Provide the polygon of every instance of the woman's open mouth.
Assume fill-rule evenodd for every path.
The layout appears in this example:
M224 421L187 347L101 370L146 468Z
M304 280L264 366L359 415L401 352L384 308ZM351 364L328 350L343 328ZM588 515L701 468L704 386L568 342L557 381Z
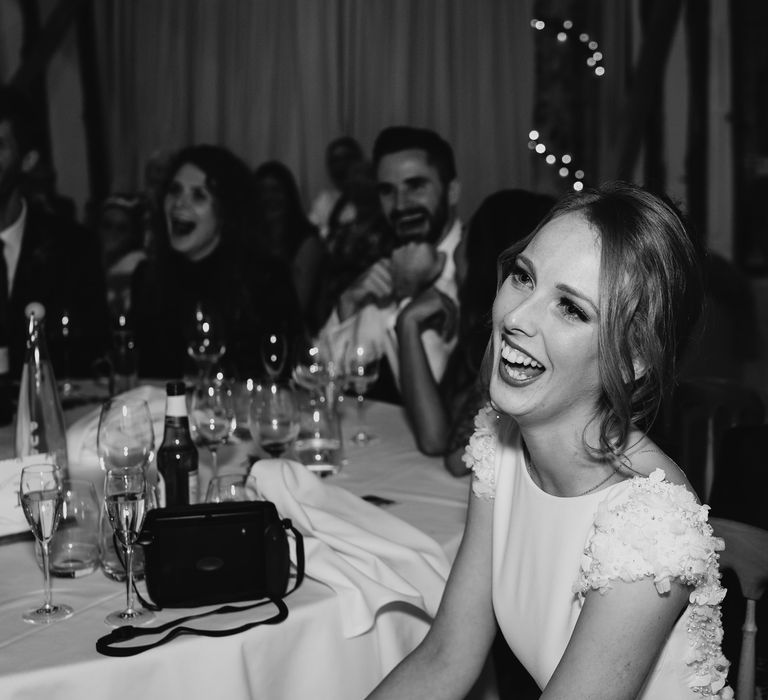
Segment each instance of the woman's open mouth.
M500 373L503 378L514 383L529 382L539 377L545 370L544 366L534 358L523 351L519 347L514 347L502 338L501 343L501 356L499 366Z
M170 219L170 227L172 235L175 236L182 237L190 234L196 227L196 222L172 217Z

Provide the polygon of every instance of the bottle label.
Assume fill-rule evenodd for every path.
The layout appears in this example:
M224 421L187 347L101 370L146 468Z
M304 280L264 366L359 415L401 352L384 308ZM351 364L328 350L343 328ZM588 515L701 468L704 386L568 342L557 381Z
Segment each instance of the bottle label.
M197 470L188 472L189 505L198 503L199 497L199 475Z
M166 416L175 417L187 417L187 409L186 398L185 394L180 396L167 396L166 403Z

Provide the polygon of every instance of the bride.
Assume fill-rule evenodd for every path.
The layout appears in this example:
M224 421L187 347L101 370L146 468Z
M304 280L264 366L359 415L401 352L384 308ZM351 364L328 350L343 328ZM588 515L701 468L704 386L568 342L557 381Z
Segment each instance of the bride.
M542 698L643 699L734 697L725 683L728 664L721 651L719 551L723 541L713 537L706 514L679 467L645 434L674 380L676 363L699 312L701 291L695 250L676 211L662 200L633 185L616 183L562 199L530 236L501 255L498 293L493 306L491 340L487 355L490 404L478 414L464 460L474 472L465 534L433 626L421 645L388 676L370 698L464 698L482 668L498 624L510 647L542 689Z

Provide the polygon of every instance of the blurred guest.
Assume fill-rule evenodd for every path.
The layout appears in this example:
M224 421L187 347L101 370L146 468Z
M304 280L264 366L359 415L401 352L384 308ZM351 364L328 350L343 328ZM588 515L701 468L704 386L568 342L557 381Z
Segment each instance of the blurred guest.
M316 331L320 322L320 294L323 269L326 261L326 249L319 237L315 226L309 222L304 212L298 187L292 173L282 162L268 161L259 166L254 172L253 179L256 197L256 228L257 245L290 267L294 286L305 324L312 331Z
M113 318L127 314L130 308L130 283L133 272L137 265L147 257L143 245L143 226L144 210L139 196L128 194L113 194L103 201L100 209L97 224L99 236L101 241L107 286L107 301Z
M10 87L0 87L0 240L3 244L0 259L0 318L8 330L11 374L19 377L24 357L25 343L25 306L32 301L39 301L45 306L52 359L55 372L61 376L90 376L92 363L104 353L109 340L105 285L99 241L96 235L67 217L57 214L27 196L28 175L44 157L42 150L42 119L22 92Z
M474 417L488 399L478 374L490 335L490 312L496 292L496 277L488 271L494 270L499 253L529 234L555 203L549 196L520 190L501 190L486 198L473 216L462 241L454 251L461 312L458 330L458 342L450 357L442 380L438 385L429 369L421 336L426 329L450 316L452 310L446 307L445 297L431 287L411 300L399 315L396 327L398 335L403 401L420 450L429 455L445 454L446 467L454 476L468 473L462 459L464 448L474 429Z
M394 242L393 233L383 214L378 196L377 183L371 178L357 178L348 184L333 208L329 220L329 232L326 243L329 253L329 262L325 278L325 310L322 321L326 321L342 292L373 264L382 258L388 258L392 251Z
M169 150L159 149L151 153L144 165L144 188L141 196L143 200L142 206L143 212L142 230L143 234L143 248L150 253L154 248L154 232L158 228L157 221L162 218L162 189L169 176L169 170L172 166L175 153Z
M286 325L297 335L300 316L289 272L282 262L263 251L259 256L245 254L242 241L245 231L249 230L250 171L242 161L225 148L209 145L187 147L177 155L162 190L163 214L156 241L156 254L136 268L132 282L132 320L136 337L140 376L181 377L188 370L187 350L194 313L198 305L214 311L222 330L219 334L225 341L224 369L236 375L251 376L261 374L260 349L262 335L270 328Z
M386 360L382 377L371 394L379 398L399 400L398 342L395 327L398 315L407 302L430 288L445 297L450 313L424 330L421 337L431 374L437 382L442 378L448 357L456 342L455 322L458 312L457 287L455 277L454 252L461 238L462 228L455 212L460 192L452 147L434 131L406 126L394 126L381 131L374 144L373 159L382 210L394 233L395 247L390 257L373 264L341 294L334 310L323 329L323 334L339 359L354 338L380 348Z
M326 146L325 160L326 170L332 187L323 190L314 198L309 214L309 219L318 228L322 239L326 238L329 232L329 218L334 207L346 185L360 173L366 169L365 157L361 146L353 137L344 136L333 140Z

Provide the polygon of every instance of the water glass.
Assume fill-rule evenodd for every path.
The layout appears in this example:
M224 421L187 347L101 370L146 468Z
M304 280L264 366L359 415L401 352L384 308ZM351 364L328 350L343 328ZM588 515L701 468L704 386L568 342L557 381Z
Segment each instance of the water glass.
M84 480L62 479L62 512L59 526L51 541L50 558L50 573L56 577L73 578L84 576L93 572L99 565L99 518L100 510L95 488L92 482ZM43 554L38 551L40 562Z
M305 396L300 399L300 425L299 432L295 445L295 451L298 459L311 471L323 477L338 473L343 463L343 448L340 419L334 403L329 403L325 397Z

